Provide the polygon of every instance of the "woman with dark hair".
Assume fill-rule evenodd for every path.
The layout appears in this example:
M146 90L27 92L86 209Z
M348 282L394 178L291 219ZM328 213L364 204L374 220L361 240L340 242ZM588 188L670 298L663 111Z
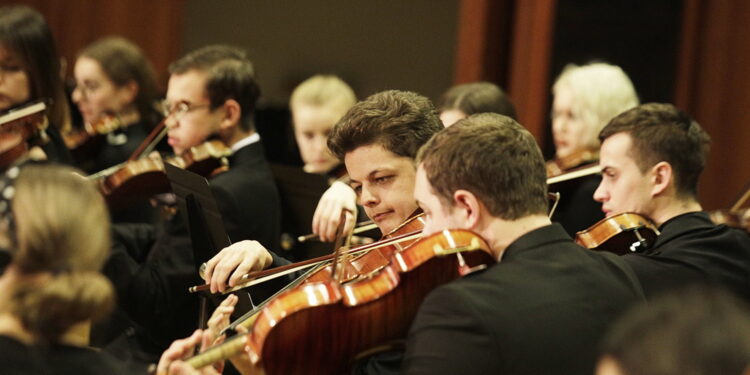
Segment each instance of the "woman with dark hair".
M70 128L70 117L69 108L61 76L60 58L57 54L53 38L48 26L41 14L27 6L0 7L0 78L0 111L5 111L33 101L43 100L47 102L46 116L49 122L46 132L50 139L42 147L48 159L55 162L71 164L72 159L60 134Z
M451 125L457 121L477 113L495 113L507 116L516 119L516 110L514 105L510 99L502 89L493 83L487 82L475 82L473 83L461 84L452 87L443 94L438 106L440 113L440 119L446 127Z
M74 68L76 85L71 97L80 111L85 124L90 125L98 123L113 115L119 120L120 126L115 130L107 134L105 142L91 154L79 161L83 169L89 172L95 172L125 161L145 138L160 118L155 108L156 90L153 68L140 48L126 39L118 37L107 37L94 42L82 50L78 56Z

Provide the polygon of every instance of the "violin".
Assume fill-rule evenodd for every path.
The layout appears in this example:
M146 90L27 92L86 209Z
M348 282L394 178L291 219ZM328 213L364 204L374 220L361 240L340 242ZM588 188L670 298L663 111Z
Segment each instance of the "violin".
M247 347L252 363L262 365L266 374L309 373L312 369L317 373L345 373L356 357L375 348L386 346L395 340L404 339L422 301L431 290L438 286L495 263L487 243L474 233L463 230L445 230L420 239L409 246L394 252L386 265L377 270L345 282L340 282L332 278L302 284L298 287L283 292L269 301L256 316L248 333L231 338L223 343L185 361L196 369L237 354ZM288 353L296 353L292 358Z
M350 255L358 256L344 267L354 267L345 272L345 279L350 280L355 277L358 272L371 271L379 267L373 256L381 262L388 261L390 256L395 252L408 246L420 238L424 222L423 214L418 211L407 220L383 236L379 241L346 250L342 254L346 256ZM309 281L332 276L332 270L328 262L336 257L336 253L331 254L265 270L251 272L245 275L240 280L250 280L227 290L222 294L232 293L271 279L312 267L320 266L302 277ZM209 285L203 284L189 288L189 293L204 292L210 289ZM206 263L201 265L199 273L202 279ZM367 257L362 254L376 249L376 253ZM244 320L241 317L238 321Z
M598 151L584 150L580 150L561 158L556 158L547 162L546 164L547 176L549 178L561 175L572 169L583 165L584 164L590 164L596 162L599 157Z
M750 208L743 208L745 209L731 210L720 210L712 211L708 213L712 221L716 224L724 224L731 227L746 230L744 231L750 232Z
M6 168L20 158L26 155L32 146L43 144L46 140L44 131L48 125L46 114L46 105L42 102L36 102L18 108L14 108L0 115L0 168Z
M231 154L231 149L218 140L212 140L191 148L179 156L170 157L165 160L157 153L139 159L128 161L119 166L111 173L103 175L96 174L88 177L98 179L99 188L105 197L111 209L116 210L126 207L136 200L171 191L171 187L165 171L164 162L169 163L203 176L208 176L225 170L227 166L226 157Z
M659 230L652 221L638 214L630 212L615 215L601 220L587 229L577 232L575 242L584 247L589 249L604 250L612 252L620 255L628 253L641 253L647 251L653 244L659 234Z
M93 151L101 146L103 139L105 135L123 127L123 124L119 117L113 114L106 114L100 120L95 123L85 123L83 128L73 130L63 135L64 142L71 153L76 160L83 160L88 156L93 155Z

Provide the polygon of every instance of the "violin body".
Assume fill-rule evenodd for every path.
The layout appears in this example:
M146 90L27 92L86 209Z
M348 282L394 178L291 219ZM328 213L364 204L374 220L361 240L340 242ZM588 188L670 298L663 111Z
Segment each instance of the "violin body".
M576 233L576 243L589 249L606 250L620 255L628 253L638 253L646 251L655 242L656 238L659 234L657 227L648 219L638 214L634 213L626 212L603 219L598 222L586 230Z
M559 176L571 170L571 169L579 167L584 164L589 164L597 161L599 156L597 151L587 150L580 150L565 157L551 160L546 163L547 177L549 178Z
M248 347L251 361L262 364L267 374L316 373L335 374L347 372L355 359L364 353L387 347L394 341L404 339L422 301L431 290L440 285L461 277L472 270L495 262L486 243L472 232L452 230L425 237L408 247L393 254L388 264L378 270L346 282L339 283L332 279L304 284L281 294L270 302L258 315L249 334Z
M31 146L43 143L44 131L48 125L48 122L45 114L46 106L43 102L39 102L23 106L19 108L14 108L4 113L0 114L0 167L5 168L12 164L18 159L27 154Z
M125 163L122 167L115 172L99 181L100 190L105 197L108 204L111 209L116 210L127 207L135 201L158 194L170 191L170 184L165 172L164 162L160 155L154 154L148 157Z
M103 144L105 135L120 128L124 125L117 116L107 115L97 122L93 124L85 124L83 128L73 130L63 135L64 142L75 159L79 161L84 160L94 154Z
M170 184L165 171L164 162L169 163L188 170L203 176L209 176L226 165L225 157L231 154L231 150L219 141L209 141L191 148L180 156L169 158L165 160L155 153L146 157L127 162L114 172L99 180L99 186L111 209L115 210L126 207L135 201L171 191Z

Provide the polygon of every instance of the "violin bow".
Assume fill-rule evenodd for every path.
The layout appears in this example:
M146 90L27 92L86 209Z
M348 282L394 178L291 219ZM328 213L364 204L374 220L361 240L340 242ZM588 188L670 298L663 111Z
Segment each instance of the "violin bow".
M353 232L353 227L347 231L345 229L348 217L352 213L348 210L343 210L341 213L341 224L337 230L334 254L332 262L332 271L331 273L335 282L339 283L342 277L345 268L342 263L348 258L347 254L349 249Z
M150 153L167 132L166 123L169 117L165 117L157 126L155 126L149 134L128 159L127 161L133 161L138 159L144 155Z
M744 205L750 197L750 181L748 181L745 185L743 191L741 195L730 208L730 212L734 212L737 211L744 206Z

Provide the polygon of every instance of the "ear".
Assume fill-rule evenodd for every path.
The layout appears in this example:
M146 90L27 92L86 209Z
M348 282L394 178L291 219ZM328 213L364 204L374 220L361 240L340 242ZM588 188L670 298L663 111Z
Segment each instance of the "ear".
M651 195L653 197L663 194L673 183L673 172L672 168L670 164L664 161L658 163L651 168L651 180L652 184Z
M453 210L458 210L455 218L462 222L454 224L460 224L460 227L471 230L476 230L481 218L481 204L477 197L472 192L465 190L458 190L453 193L454 205Z
M240 121L241 115L241 106L236 100L232 99L227 99L224 103L223 107L224 109L224 114L220 126L220 130L226 130L238 126Z

